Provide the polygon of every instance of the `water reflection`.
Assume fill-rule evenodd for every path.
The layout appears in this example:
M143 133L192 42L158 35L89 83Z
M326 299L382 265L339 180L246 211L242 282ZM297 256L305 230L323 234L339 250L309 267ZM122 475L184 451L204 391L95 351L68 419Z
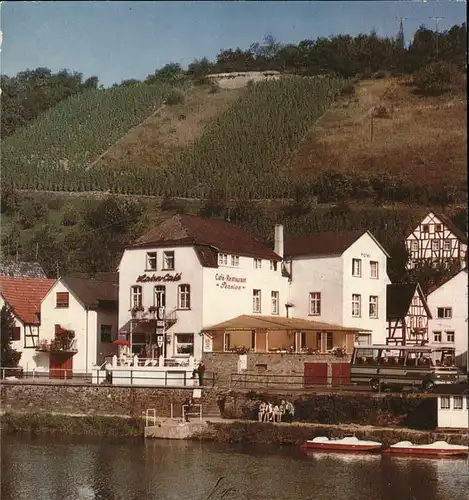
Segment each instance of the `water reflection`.
M305 456L297 447L239 446L180 441L167 441L72 439L42 436L37 438L16 435L2 437L2 500L64 500L137 500L156 499L173 500L206 500L212 492L211 500L237 500L243 498L253 500L294 500L343 498L349 500L374 499L395 500L442 500L463 497L469 488L469 466L467 460L431 460L374 455L318 454Z

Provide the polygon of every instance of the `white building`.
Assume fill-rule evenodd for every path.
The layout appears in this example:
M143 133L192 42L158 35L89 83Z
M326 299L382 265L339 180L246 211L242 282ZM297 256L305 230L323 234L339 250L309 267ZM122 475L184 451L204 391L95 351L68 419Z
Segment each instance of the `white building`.
M440 429L467 429L469 425L469 400L466 389L466 394L461 393L457 395L452 394L442 395L438 395L437 404L437 427Z
M467 235L456 226L450 219L443 215L430 212L417 227L413 229L407 237L405 241L406 248L409 254L409 261L407 265L409 269L414 268L416 265L425 261L432 263L452 262L456 261L460 262L461 267L465 267L465 262L467 250Z
M331 232L308 235L300 235L286 238L284 251L286 267L290 276L288 300L293 304L292 315L298 317L333 323L339 325L361 329L358 340L361 343L383 343L386 335L386 288L390 281L387 274L386 266L388 254L369 231L357 231ZM321 342L332 343L332 336L317 341Z
M44 278L0 276L0 308L7 304L14 317L16 325L12 336L12 347L22 354L18 366L22 368L26 371L30 371L34 369L40 361L40 357L36 350L39 340L40 318L40 305L43 298L54 284L54 280Z
M111 343L117 338L118 300L118 273L102 273L107 275L105 280L90 278L63 277L57 280L44 297L41 303L41 322L37 365L49 371L51 377L57 378L70 377L74 374L91 375L93 365L103 365L106 356L111 356L117 352L117 347Z
M132 247L125 250L119 266L119 328L132 339L133 353L141 352L150 337L157 347L151 357L188 357L191 353L198 359L213 347L211 337L201 335L205 328L244 315L270 317L270 324L277 317L303 318L317 323L321 330L314 339L315 346L323 352L331 349L334 342L333 330L344 333L348 326L364 332L363 342L373 335L373 342L382 342L385 336L386 320L386 286L389 282L386 272L386 252L370 233L365 231L304 236L284 240L282 226L277 226L275 232L275 252L246 231L223 220L207 219L189 215L176 215L143 237ZM156 330L157 309L161 307L166 309L165 331ZM248 348L259 350L254 329L249 336ZM264 339L262 348L269 350Z
M467 268L465 268L451 278L429 293L427 297L427 301L433 317L429 322L430 341L436 345L447 346L454 347L459 365L463 366L467 366L468 335L468 279Z

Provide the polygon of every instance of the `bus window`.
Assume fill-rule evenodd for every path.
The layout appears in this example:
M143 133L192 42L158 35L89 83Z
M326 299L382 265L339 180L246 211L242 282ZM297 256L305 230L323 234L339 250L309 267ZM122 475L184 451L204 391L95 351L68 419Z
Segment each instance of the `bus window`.
M378 364L379 353L379 349L369 349L357 348L354 353L352 360L352 364L357 365L365 364L366 365L373 365Z

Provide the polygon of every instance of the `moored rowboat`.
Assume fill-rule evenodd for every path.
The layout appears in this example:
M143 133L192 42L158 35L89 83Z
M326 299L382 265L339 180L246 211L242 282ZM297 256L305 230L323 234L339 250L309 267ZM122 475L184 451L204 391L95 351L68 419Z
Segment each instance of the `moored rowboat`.
M469 447L461 445L450 444L444 441L437 441L431 444L419 445L414 444L409 441L401 441L391 446L383 451L383 454L398 455L435 456L463 456L468 455Z
M317 437L312 440L307 441L301 445L301 448L310 451L331 451L350 452L354 453L359 452L367 452L378 451L382 448L382 443L373 441L360 440L354 436L352 437L345 437L341 439L330 439L326 437Z

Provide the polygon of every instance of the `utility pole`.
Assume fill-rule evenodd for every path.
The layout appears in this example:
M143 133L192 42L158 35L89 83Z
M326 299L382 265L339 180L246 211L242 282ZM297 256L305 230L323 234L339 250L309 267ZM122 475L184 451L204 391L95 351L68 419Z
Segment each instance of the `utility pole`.
M397 39L399 43L400 48L404 48L405 46L405 42L403 24L403 20L407 20L407 18L406 17L398 16L395 18L400 20L399 30L398 32Z
M445 17L433 16L434 17L430 17L430 19L435 20L436 32L436 57L438 61L439 55L439 34L438 25L439 21L445 19Z

